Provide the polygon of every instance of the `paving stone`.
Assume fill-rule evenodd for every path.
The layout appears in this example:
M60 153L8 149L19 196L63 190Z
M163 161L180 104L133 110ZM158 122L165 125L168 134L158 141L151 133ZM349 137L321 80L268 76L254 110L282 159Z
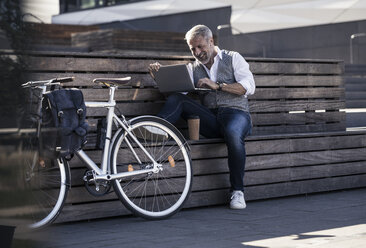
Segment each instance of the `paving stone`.
M269 242L274 242L275 247L293 247L298 244L302 247L338 247L362 247L354 244L366 244L366 234L358 230L359 225L366 223L366 189L351 190L310 195L249 202L247 209L240 211L231 210L226 206L193 209L182 211L169 219L160 221L146 221L140 218L128 217L110 218L96 221L68 223L55 225L36 233L24 234L15 234L17 240L29 240L38 244L40 248L63 248L67 247L90 248L106 247L111 248L156 248L184 248L188 247L211 248L244 248L273 247L265 245ZM353 246L340 246L339 244L347 244L351 242ZM334 237L326 233L335 233ZM342 230L348 231L346 236Z

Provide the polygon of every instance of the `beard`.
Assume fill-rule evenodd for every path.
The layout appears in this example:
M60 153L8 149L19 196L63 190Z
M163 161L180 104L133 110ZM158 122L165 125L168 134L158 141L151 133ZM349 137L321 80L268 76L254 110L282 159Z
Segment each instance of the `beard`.
M195 56L196 59L203 64L207 64L210 60L210 57L208 53L206 52L201 53L199 56Z

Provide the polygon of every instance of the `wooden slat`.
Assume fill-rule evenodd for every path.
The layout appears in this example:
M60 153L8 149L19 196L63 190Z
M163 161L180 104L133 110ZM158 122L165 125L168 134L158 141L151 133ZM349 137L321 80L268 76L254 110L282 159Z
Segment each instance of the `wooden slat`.
M118 101L162 101L165 99L163 95L156 89L147 89L134 88L130 89L121 89L116 91L114 100ZM82 89L85 101L104 101L108 100L109 96L109 89ZM131 102L131 105L135 103Z
M129 102L123 103L117 103L117 107L123 115L129 116L150 115L156 115L163 106L164 102L162 101L160 102L136 102L132 104L128 103ZM107 110L102 108L87 108L87 116L106 116Z
M247 147L247 154L262 154L283 153L305 151L334 150L338 149L351 148L358 148L366 146L366 140L364 135L350 135L348 136L319 137L318 137L276 140L272 140L254 141L253 140L254 144ZM251 141L246 142L250 143Z
M148 65L156 61L157 60L146 59L142 60L130 58L131 59L105 58L68 57L34 57L30 56L27 61L28 62L29 70L34 71L66 71L73 72L78 71L93 72L112 71L125 72L129 71L140 72L147 72ZM334 75L341 74L343 70L342 64L310 63L282 63L250 62L251 71L255 74L295 74ZM164 65L180 63L186 63L192 60L158 60L157 61Z
M345 120L346 114L345 112L306 112L302 113L253 113L251 114L253 125L279 125L283 124L294 125L299 125L307 123L317 123L334 122L338 122L342 120Z
M322 164L330 164L337 163L350 162L365 161L366 159L365 148L357 148L353 149L331 150L320 151L302 152L279 154L248 156L247 161L246 170L257 170L274 168L287 167L302 166Z
M255 94L249 100L290 99L312 99L321 98L319 99L328 98L335 99L344 97L344 90L339 88L308 88L304 89L257 89ZM122 89L116 91L115 100L118 101L149 100L151 101L160 100L164 99L163 95L160 93L158 89ZM109 89L83 89L84 96L86 100L104 100L108 99Z
M64 45L71 46L71 34L77 32L84 32L90 30L96 30L100 27L92 25L87 26L73 25L51 24L37 23L25 23L28 32L33 34L29 36L29 41L34 44L39 44L60 45Z
M117 72L113 73L107 72L109 73L78 73L70 72L64 73L66 72L37 73L33 72L28 74L27 77L28 80L42 80L54 78L59 77L64 77L66 76L71 77L75 77L75 81L62 84L66 87L86 87L84 86L94 87L97 85L91 81L96 78L121 78L131 76L131 81L126 85L139 86L155 86L156 84L148 73L139 74L133 73L121 73Z
M286 89L281 88L277 89L268 89L258 88L255 94L249 98L249 101L257 100L278 99L304 99L321 98L319 99L328 98L335 99L340 98L344 98L344 90L339 88L322 88L290 89L286 88ZM160 94L158 89L150 88L149 91L147 90L144 91L144 100L156 100L156 95L159 94L162 100L162 95ZM93 89L84 90L86 94L92 95L93 91L94 92L105 96L104 97L100 96L100 100L106 100L108 96L108 89L97 89L95 88ZM116 96L123 94L130 94L124 92L132 91L127 88L123 90L123 87L128 87L130 84L132 87L136 87L136 83L141 81L134 81L134 82L121 87ZM98 86L95 84L80 84L80 81L75 83L69 83L63 85L68 87L78 85L80 86L85 85ZM115 100L134 100L126 98L120 97ZM103 76L108 76L108 74L104 74ZM149 93L152 96L149 99ZM147 84L151 85L146 80ZM79 80L78 77L75 81ZM127 76L125 73L123 76Z
M322 110L336 110L345 108L345 102L341 100L320 100L322 99L316 100L303 100L281 101L251 101L249 104L251 113L275 112L290 111L299 111Z
M337 75L329 76L319 75L315 76L309 75L294 75L296 76L290 75L254 75L255 82L257 87L286 87L293 86L299 87L320 86L339 86L343 85L343 81L342 77Z
M340 100L296 100L292 101L253 101L249 102L251 113L266 113L277 112L300 111L330 110L337 110L345 108L345 102ZM159 102L135 102L131 104L127 102L125 103L118 103L117 106L123 115L132 116L145 115L147 114L154 115L158 113L162 107L164 103L163 101ZM87 108L87 116L101 116L106 114L106 110L98 108Z
M254 126L252 132L253 135L259 135L257 134L263 135L267 134L269 134L267 135L279 133L277 134L294 133L302 133L321 132L325 130L330 131L341 131L345 130L346 126L346 122L344 121L345 122L333 123L315 124L295 125L291 125L269 126Z
M282 87L297 86L301 87L318 86L338 86L342 85L342 78L339 76L306 76L298 75L294 76L282 75L256 75L255 80L257 88L264 87ZM42 80L56 77L73 76L77 79L73 82L68 83L64 85L71 86L92 86L96 85L91 81L95 78L108 77L117 77L115 78L131 76L131 81L132 85L136 85L138 81L141 86L152 86L157 85L148 73L138 74L130 74L132 73L121 74L117 72L113 73L108 72L108 74L102 73L76 73L70 72L66 74L66 76L64 72L56 72L52 73L32 73L26 77L30 80Z
M308 63L290 63L276 62L272 63L252 62L250 65L250 70L255 74L315 74L313 75L322 74L339 74L343 73L344 69L342 64Z
M330 98L334 99L339 98L344 98L345 96L344 89L340 88L322 88L316 87L318 88L269 88L271 89L263 88L258 88L254 95L250 96L249 99L258 100L283 99L302 99L325 98Z
M105 58L99 59L95 58L71 57L30 57L27 59L28 71L53 71L60 72L58 71L69 72L136 72L148 72L148 65L157 61L153 60L130 59L126 60L114 58ZM156 60L161 63L165 65L181 63L185 63L185 60L168 60L164 61Z
M350 136L310 137L307 138L303 137L294 139L290 137L282 139L262 140L246 140L246 151L247 155L255 155L297 152L327 150L332 150L350 148L361 148L366 146L366 140L364 135L348 135ZM192 144L191 157L194 159L198 159L222 157L226 157L227 155L226 146L222 143L218 143L214 144Z
M273 134L280 133L287 126L294 126L294 129L303 130L303 132L307 132L312 129L318 129L324 126L324 128L334 126L333 129L338 125L343 126L343 129L337 129L337 131L342 131L346 128L342 125L344 125L346 120L346 112L323 112L287 113L283 113L258 113L252 114L252 121L254 126L253 130L257 130L257 134L262 129L263 131L268 130L272 127L276 132L269 134ZM87 119L89 126L88 132L96 132L97 122L100 117L101 113L99 114L94 112L95 115L93 116L87 111L89 118ZM176 124L176 127L183 131L187 129L187 123L182 120L182 122ZM331 130L325 129L323 129L329 131ZM256 135L254 131L253 135ZM149 113L152 114L157 114L155 113Z
M73 46L86 46L94 50L119 49L124 49L129 50L133 49L146 50L162 50L187 51L187 46L183 38L185 34L170 32L154 32L130 30L110 29L104 29L106 30L101 30L76 34L72 36L72 42Z

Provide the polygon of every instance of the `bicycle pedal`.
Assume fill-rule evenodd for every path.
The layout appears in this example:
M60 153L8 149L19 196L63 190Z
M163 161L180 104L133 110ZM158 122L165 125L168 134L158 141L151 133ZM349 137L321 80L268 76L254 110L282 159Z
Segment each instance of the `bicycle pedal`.
M39 165L43 168L45 168L46 167L45 162L45 160L41 158L39 160Z
M94 180L94 176L92 172L93 171L86 171L83 177L83 180L86 182L90 182L88 181Z

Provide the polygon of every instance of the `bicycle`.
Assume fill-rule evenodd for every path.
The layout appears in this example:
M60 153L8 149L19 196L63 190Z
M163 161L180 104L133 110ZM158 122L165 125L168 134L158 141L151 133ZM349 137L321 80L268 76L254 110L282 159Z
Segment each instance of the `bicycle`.
M190 149L183 135L171 124L163 119L153 116L139 116L127 121L123 113L119 116L115 113L116 105L114 95L119 85L126 84L131 78L97 78L92 82L101 84L109 88L109 99L105 102L84 102L88 108L104 108L108 109L106 116L106 132L100 167L81 149L76 151L75 155L83 161L88 169L85 173L83 179L89 193L96 195L103 195L109 192L112 187L126 208L136 215L148 219L163 219L171 216L180 210L190 194L192 182L192 175ZM37 188L31 185L32 191L36 193L36 199L43 199L39 202L40 208L37 215L33 214L34 219L29 228L40 228L52 223L60 213L64 204L70 185L70 171L68 161L64 158L49 159L48 163L38 157L41 151L37 151L26 168L27 182L36 181ZM56 78L43 81L31 81L21 85L25 88L41 89L43 95L47 93L47 87L60 84L72 80L72 78ZM41 136L42 118L37 119L37 139L42 140ZM41 106L42 102L40 99L38 109L39 116L41 116ZM43 198L39 197L41 193Z

